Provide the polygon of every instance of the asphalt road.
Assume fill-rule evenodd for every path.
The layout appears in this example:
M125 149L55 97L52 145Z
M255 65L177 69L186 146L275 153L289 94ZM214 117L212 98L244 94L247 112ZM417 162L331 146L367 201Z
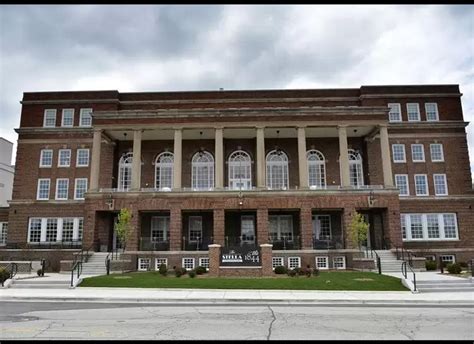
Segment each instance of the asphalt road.
M287 305L270 304L266 305L237 304L227 305L188 305L184 304L156 305L104 303L32 302L2 302L0 306L0 339L113 339L202 340L207 339L218 340L313 339L346 339L371 340L375 339L408 340L412 339L437 340L449 339L474 340L474 310L466 307L431 306L427 307L347 306Z

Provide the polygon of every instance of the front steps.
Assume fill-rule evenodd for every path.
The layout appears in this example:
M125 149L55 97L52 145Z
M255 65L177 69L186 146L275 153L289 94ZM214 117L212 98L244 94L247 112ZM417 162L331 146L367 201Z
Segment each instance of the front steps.
M19 279L13 279L10 285L10 288L21 289L69 289L70 285L70 279L52 280L48 279L48 277L39 277Z
M392 251L388 250L376 250L375 252L377 253L380 258L381 263L381 267L382 273L387 272L401 272L401 268L403 261L401 260L397 260L396 256ZM377 267L376 257L374 255L375 265Z
M88 261L82 264L82 271L81 276L87 275L88 276L105 275L106 273L106 267L105 262L106 258L109 253L105 252L95 252L89 257Z
M474 284L471 279L458 278L458 280L427 280L417 281L417 290L420 292L474 292Z

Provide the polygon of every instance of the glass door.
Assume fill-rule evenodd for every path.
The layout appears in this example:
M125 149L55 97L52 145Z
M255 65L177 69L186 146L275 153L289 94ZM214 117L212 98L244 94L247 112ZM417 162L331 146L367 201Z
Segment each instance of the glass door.
M241 234L242 238L241 242L247 244L254 244L255 242L255 220L254 216L250 215L241 216Z

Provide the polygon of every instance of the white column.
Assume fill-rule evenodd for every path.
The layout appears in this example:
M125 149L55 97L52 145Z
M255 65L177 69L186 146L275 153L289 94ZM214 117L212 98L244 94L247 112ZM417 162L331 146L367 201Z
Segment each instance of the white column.
M215 131L215 188L220 189L224 187L224 168L223 137L223 128L216 128Z
M142 130L134 130L133 147L132 173L131 180L131 190L139 191L141 184L141 150Z
M94 129L93 140L92 152L91 163L90 188L89 189L93 191L97 191L99 187L100 165L101 148L101 144L102 130L98 129Z
M349 169L348 151L347 136L347 126L338 126L339 145L339 149L340 153L339 159L341 178L341 186L346 187L350 186Z
M299 184L300 188L309 188L308 173L308 167L306 153L306 138L305 127L298 127L298 149L299 171Z
M266 170L265 161L265 152L264 131L264 127L257 127L257 133L256 131L257 136L256 140L257 148L256 154L257 158L256 168L257 182L257 188L266 188L265 179Z
M384 187L394 187L393 179L391 161L390 149L388 135L388 130L387 125L379 125L380 135L380 139L381 153L383 169Z
M173 189L180 189L181 187L182 164L182 130L180 127L179 129L175 129L174 134L174 155L173 178Z

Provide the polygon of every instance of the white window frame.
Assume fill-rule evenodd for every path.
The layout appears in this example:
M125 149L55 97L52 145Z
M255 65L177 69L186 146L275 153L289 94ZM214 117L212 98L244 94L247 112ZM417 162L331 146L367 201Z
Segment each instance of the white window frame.
M349 171L350 184L352 187L359 188L364 186L363 160L360 153L352 149L348 149ZM341 186L342 184L342 172L341 174Z
M61 127L73 127L74 125L74 108L64 108L66 109L62 109L62 114ZM71 113L71 122L70 126L68 123L66 126L65 121L65 115L67 112Z
M202 240L203 238L203 216L193 215L188 217L188 242L191 243L196 243L199 241L195 239L192 239L191 241L191 230L192 230L191 226L192 220L199 220L200 224L200 228L199 233L200 231L199 240ZM193 231L197 232L197 230L193 229Z
M174 162L174 154L171 152L163 152L157 156L155 160L155 189L163 191L170 191L173 187ZM171 171L169 178L168 179L168 174L164 173L165 169Z
M290 237L290 239L286 239L286 241L291 242L294 240L293 215L287 214L283 214L279 215L269 215L269 227L271 219L276 219L277 225L276 236L274 239L272 235L274 233L269 229L268 235L272 238L272 240L280 241L283 240L283 236L282 232L287 233L291 233L289 237ZM289 218L292 220L288 222L290 223L290 231L283 231L282 228L282 223L284 223L283 218Z
M266 159L266 181L267 189L274 190L287 190L289 187L289 182L288 157L286 153L282 151L277 152L276 150L272 150L267 154ZM281 172L281 180L276 176ZM278 158L280 160L273 160Z
M210 258L206 257L199 257L199 265L197 266L201 266L206 268L206 270L209 270L209 266ZM203 260L204 261L207 260L207 261L208 262L203 264Z
M55 199L56 200L68 200L69 192L69 179L67 178L57 178L56 180ZM60 182L66 182L66 193L65 197L59 197L59 188Z
M411 144L411 150L412 158L412 162L425 162L426 158L425 160L424 144ZM421 145L421 149L422 155L423 156L421 160L415 160L415 156L414 149L416 147L420 147Z
M400 189L399 197L400 196L408 196L410 195L409 182L408 174L395 174L394 178L395 180L396 187ZM406 193L401 193L401 189L399 185L397 177L398 178L403 178L405 181L406 189Z
M228 162L228 181L229 189L234 190L252 190L252 161L250 155L246 151L240 150L236 150L229 155ZM237 177L242 175L245 177ZM243 169L244 173L238 173L243 171Z
M187 271L192 270L195 268L195 258L191 257L183 257L182 260L182 267L184 267ZM192 261L192 268L186 267L187 265L190 266L191 264L188 265L187 263L190 263Z
M334 269L339 270L345 270L346 268L346 257L344 256L334 256L333 259L333 265ZM342 267L338 267L337 264L341 262L337 262L338 259L339 261L342 257L342 262L343 266Z
M449 264L451 263L455 263L456 262L455 255L441 255L439 256L442 262L445 263L445 262ZM449 259L446 258L450 257L449 258Z
M170 230L170 216L166 215L162 215L160 216L152 216L150 223L150 241L153 243L159 243L168 242L169 238ZM159 236L158 235L154 236L152 232L162 232L163 241L158 240L154 240L154 238L158 238ZM165 225L164 229L159 227L160 221L158 220L162 220L161 224ZM158 225L155 228L154 225Z
M50 195L51 179L49 178L40 178L38 179L37 190L37 200L48 200L50 199ZM40 198L40 190L41 182L43 181L47 181L48 183L48 196L45 198Z
M402 213L401 217L402 237L403 241L459 241L459 230L457 218L456 213ZM437 216L438 220L437 221L439 234L439 238L430 238L428 232L428 215L433 216ZM421 218L422 234L422 238L413 238L411 225L412 221L412 216L418 216ZM454 229L455 237L447 237L446 234L447 227L444 220L446 215L453 218ZM405 225L405 238L403 235L403 225Z
M417 122L421 121L420 114L420 110L419 103L408 103L406 104L407 114L407 118L409 122ZM417 111L417 118L415 119L410 119L410 109L409 111L410 105L416 105Z
M392 144L392 150L393 162L396 163L406 163L406 157L405 144ZM401 147L402 147L403 155L403 159L401 160L396 160L396 154L395 149Z
M326 172L325 157L321 151L313 149L307 151L306 156L308 168L308 184L310 189L325 189L327 184L326 183Z
M54 153L53 149L42 149L40 153L40 163L39 167L42 168L51 168L53 163ZM48 165L43 164L43 161L45 152L50 152L51 154L51 163Z
M416 196L428 196L429 194L429 190L428 179L426 174L415 174L414 177L415 192ZM426 188L426 193L418 193L418 188L417 177L424 177Z
M70 217L68 218L61 218L61 229L59 232L59 224L58 227L58 232L62 233L60 235L61 240L57 240L63 242L73 242L74 240L74 235L75 223L74 218ZM71 233L71 237L70 240L65 240L65 223L67 222L72 223L72 228L71 228L67 230Z
M327 214L316 214L312 216L312 229L313 235L316 240L331 240L332 236L332 230L331 215ZM324 235L320 235L322 234L321 227L321 222L320 218L323 218L328 219L329 227L329 236ZM317 230L318 229L318 225L317 224L319 220L319 234Z
M194 154L192 160L192 186L193 190L198 191L209 191L214 189L214 158L210 152L206 151L201 151Z
M435 194L437 196L444 196L448 195L448 189L447 178L446 174L433 174L433 182ZM437 187L438 184L436 182L436 178L441 176L444 182L445 193L439 193Z
M58 163L57 167L70 167L71 163L71 153L72 155L71 149L59 149L58 154ZM69 156L68 157L68 164L61 164L61 154L64 152L68 152Z
M155 270L158 271L159 271L161 264L165 264L168 269L168 258L164 258L158 257L156 258L155 259Z
M151 258L138 258L138 266L137 270L140 271L149 271L151 267Z
M389 111L389 122L402 122L401 105L400 103L388 103ZM396 119L393 119L394 113L392 113L392 109L393 107L397 107L398 109L398 115Z
M90 158L90 149L88 148L78 148L76 152L76 167L87 167L89 166ZM80 164L80 159L79 159L81 151L82 152L87 152L87 164Z
M435 144L430 144L430 149L431 161L434 162L444 162L444 151L443 144L439 143L433 143ZM440 147L441 159L433 159L433 147L434 147L436 146Z
M73 227L72 242L82 242L83 221L83 217L66 217L62 218L48 217L43 218L39 217L30 217L28 223L28 229L27 242L30 244L39 244L47 242L54 243L62 242L63 234L63 227L65 219L69 220L73 219ZM56 236L54 241L47 241L47 224L48 220L55 220L57 225L56 232L57 230ZM31 241L31 225L33 221L34 221L40 224L38 241Z
M288 265L288 269L289 269L301 268L301 257L288 257L288 261L287 259ZM297 263L296 266L293 265L295 259Z
M315 267L320 270L328 270L329 268L329 257L327 256L316 256L315 259ZM318 261L318 258L323 260L325 263L324 265L320 265Z
M85 181L85 189L84 193L86 193L88 189L88 178L77 178L75 179L74 194L74 199L77 200L84 200L85 198L85 196L81 198L82 197L77 197L78 182L86 180Z
M0 246L5 246L7 242L8 228L8 222L0 222Z
M56 127L57 110L55 109L45 109L44 112L44 116L43 127ZM51 125L47 125L48 120L51 120L53 117L52 113L54 113L54 124ZM52 118L47 118L50 117Z
M92 108L81 108L80 111L80 117L79 126L82 127L90 127L92 126L92 115L91 117L92 112ZM88 125L84 125L83 122L84 115L89 115L90 117L90 121L91 123Z
M128 152L123 154L119 160L118 173L118 182L117 186L118 190L123 191L127 191L130 189L131 185L132 166L133 160L133 154L132 152ZM129 171L124 176L125 170Z
M274 271L276 267L279 266L285 266L284 261L284 257L272 257L272 268Z
M429 103L425 103L425 109L426 121L439 121L439 114L438 107L437 103L431 102ZM431 120L428 116L428 106L431 106L429 105L434 105L435 111L435 118L431 118Z

